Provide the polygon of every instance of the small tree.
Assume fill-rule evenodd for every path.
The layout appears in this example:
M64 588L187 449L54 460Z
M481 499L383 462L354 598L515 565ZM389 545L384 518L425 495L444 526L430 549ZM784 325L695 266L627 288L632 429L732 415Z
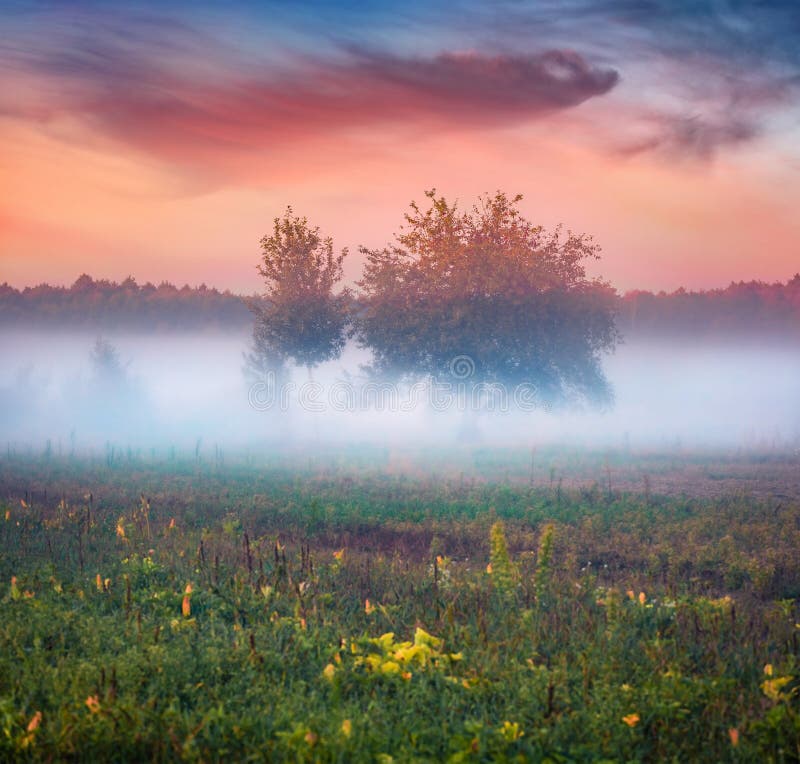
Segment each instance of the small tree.
M105 338L98 337L90 353L91 376L86 386L79 390L68 409L77 416L76 423L94 433L114 438L148 432L152 423L150 402L136 378L129 373L129 362L124 362L117 348Z
M127 382L126 371L123 365L118 351L112 343L99 336L95 342L90 355L94 383L99 387L105 390L112 390L116 388L117 393L121 393Z
M599 249L590 238L557 229L550 233L526 220L517 208L522 196L511 198L500 192L480 199L479 203L465 213L432 191L426 193L431 205L424 211L414 202L395 244L379 250L362 249L366 262L361 288L361 307L355 325L360 345L372 349L376 373L404 376L426 375L439 380L461 379L470 383L530 384L543 404L582 400L602 403L612 396L600 364L601 354L615 346L617 339L614 317L615 292L605 282L587 278L583 261L599 257Z
M256 317L254 333L254 349L262 359L280 363L287 359L310 370L321 363L338 357L345 343L348 317L348 298L346 289L337 294L333 290L343 277L342 264L348 250L335 254L332 239L322 237L317 227L310 227L306 218L299 218L289 206L283 218L275 218L272 233L261 239L262 257L257 269L265 282L264 300L250 305Z

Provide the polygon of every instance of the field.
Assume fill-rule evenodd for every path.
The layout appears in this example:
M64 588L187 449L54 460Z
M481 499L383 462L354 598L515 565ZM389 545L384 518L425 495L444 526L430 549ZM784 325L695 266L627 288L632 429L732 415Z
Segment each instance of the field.
M800 750L800 455L783 451L731 452L462 449L453 453L301 449L282 455L107 451L94 456L6 453L0 468L0 760L378 761L799 761Z

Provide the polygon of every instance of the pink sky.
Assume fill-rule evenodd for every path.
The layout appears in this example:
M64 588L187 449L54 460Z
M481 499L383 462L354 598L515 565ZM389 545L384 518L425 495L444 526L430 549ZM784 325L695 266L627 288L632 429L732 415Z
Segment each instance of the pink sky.
M0 48L0 142L0 279L19 287L40 282L70 284L82 271L103 278L200 283L246 292L257 291L258 241L288 203L353 252L345 270L351 280L359 273L358 244L377 246L391 239L409 202L430 187L470 205L480 192L523 193L523 208L534 222L590 233L603 248L603 259L592 269L620 289L705 288L740 280L785 280L800 269L800 187L796 129L785 120L795 102L757 82L736 115L705 92L675 106L676 83L668 83L651 98L640 97L646 71L548 46L536 53L451 53L438 41L430 55L375 54L353 49L325 61L304 51L256 65L236 47L165 25L167 39L185 42L148 58L148 40L132 48L110 33L101 50L62 30L82 29L80 16L52 29L61 57ZM783 107L756 129L750 123L765 101ZM23 43L30 26L17 30Z

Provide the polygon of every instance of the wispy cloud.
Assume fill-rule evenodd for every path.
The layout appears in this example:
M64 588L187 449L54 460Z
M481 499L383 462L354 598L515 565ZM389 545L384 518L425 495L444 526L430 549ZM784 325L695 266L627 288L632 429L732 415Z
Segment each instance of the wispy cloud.
M755 125L732 116L727 120L711 122L704 118L696 115L690 116L655 115L648 120L647 137L637 140L632 140L621 148L621 153L630 156L648 152L660 152L673 159L709 160L719 151L731 146L748 142L757 136L759 131Z
M469 0L459 22L465 34L470 30L476 40L513 49L533 38L546 38L555 46L568 45L595 62L616 68L625 76L621 87L614 91L615 109L606 111L607 121L597 125L598 132L605 132L616 152L643 154L651 152L705 161L722 151L732 150L767 135L792 112L798 118L800 99L800 8L795 0L543 0L534 4L498 0L489 7ZM631 142L624 127L632 123L647 136Z
M701 161L765 135L774 115L796 107L800 83L800 17L795 0L728 2L721 0L542 0L534 4L499 0L490 7L472 0L458 0L458 6L412 1L382 5L379 12L340 11L331 2L317 2L305 31L299 16L268 5L260 17L247 3L238 9L254 26L235 35L214 26L203 3L169 13L147 4L43 6L35 12L22 2L0 28L0 115L33 121L46 128L67 119L89 128L92 139L109 139L176 166L221 174L231 170L230 155L282 150L309 139L322 139L373 126L383 129L471 130L518 124L570 111L586 101L611 99L590 127L613 151L631 155L655 153ZM387 26L394 18L401 32L392 43ZM422 44L414 44L415 23ZM337 14L347 21L336 26Z
M577 106L588 99L603 95L615 87L620 77L612 68L595 66L580 54L567 50L546 50L520 54L493 54L481 52L446 52L432 56L401 56L350 44L331 59L305 53L288 56L282 68L268 61L243 58L214 39L179 22L148 17L119 19L91 29L84 18L57 29L45 45L0 49L5 65L13 65L17 79L27 79L26 91L0 97L1 113L48 124L65 117L85 123L93 132L170 162L189 165L224 162L225 152L272 151L311 137L329 136L343 130L375 125L425 125L432 129L474 129L516 123Z

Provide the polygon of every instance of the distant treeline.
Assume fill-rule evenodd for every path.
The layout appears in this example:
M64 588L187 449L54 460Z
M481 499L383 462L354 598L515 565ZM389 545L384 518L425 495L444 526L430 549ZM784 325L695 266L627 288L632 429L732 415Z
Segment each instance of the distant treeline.
M60 327L64 328L154 330L188 330L214 328L236 329L252 324L253 317L241 296L202 285L198 287L178 287L165 281L157 286L150 283L139 285L131 276L121 283L105 280L95 280L84 273L70 288L43 284L18 290L4 283L0 287L0 325L26 327Z
M682 289L669 293L663 292L631 291L621 297L617 320L618 329L626 336L671 335L696 338L709 337L774 335L800 337L800 273L785 283L765 283L756 281L733 283L725 288L694 292Z
M238 329L252 326L253 316L242 296L202 285L198 287L178 287L167 282L140 285L131 277L120 283L82 275L70 288L44 284L19 290L5 284L0 285L0 326L81 328L90 329L184 330L213 328ZM629 337L648 335L706 337L776 334L800 337L800 273L785 283L739 282L725 288L703 291L648 292L638 290L620 296L617 324L622 334Z

